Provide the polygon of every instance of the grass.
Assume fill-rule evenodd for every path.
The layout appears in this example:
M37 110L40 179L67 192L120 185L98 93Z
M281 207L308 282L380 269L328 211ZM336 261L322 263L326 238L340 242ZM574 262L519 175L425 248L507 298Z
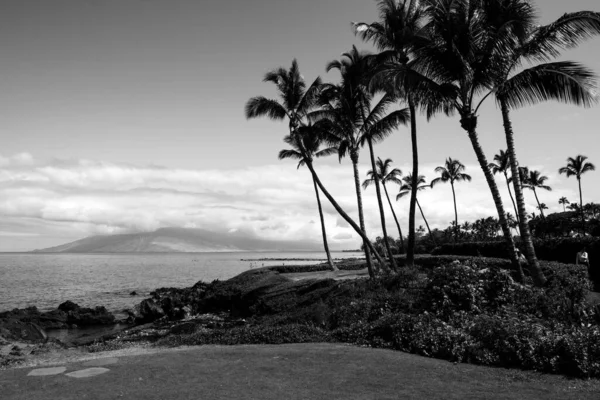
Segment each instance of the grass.
M363 348L337 344L316 344L218 346L203 346L171 350L156 354L120 357L118 363L110 366L110 372L96 377L77 380L61 375L50 377L25 377L29 369L0 370L0 390L3 400L53 398L66 400L83 398L106 399L122 398L133 399L199 398L216 399L417 399L564 399L593 398L600 390L600 381L570 380L560 376L453 363L389 350ZM67 373L82 367L77 364L67 364Z

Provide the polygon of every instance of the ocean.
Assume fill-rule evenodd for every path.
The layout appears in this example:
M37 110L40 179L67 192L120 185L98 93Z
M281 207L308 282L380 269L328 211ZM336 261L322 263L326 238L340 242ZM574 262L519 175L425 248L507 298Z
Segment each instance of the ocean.
M104 306L110 311L117 313L138 303L153 290L160 287L190 287L200 280L208 282L218 279L228 279L248 269L283 264L312 264L326 260L323 252L232 252L228 253L138 253L115 254L97 253L92 254L38 253L0 253L0 312L34 305L42 311L53 309L68 299L84 307ZM363 253L351 252L331 252L334 258L362 257ZM305 262L291 259L311 259ZM135 290L136 296L129 295Z

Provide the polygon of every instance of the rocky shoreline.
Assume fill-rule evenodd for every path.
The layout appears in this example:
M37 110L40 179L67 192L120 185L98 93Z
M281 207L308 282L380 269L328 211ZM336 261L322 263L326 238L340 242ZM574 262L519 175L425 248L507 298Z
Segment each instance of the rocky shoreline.
M225 329L245 324L244 316L249 313L249 307L262 306L272 299L300 290L305 284L286 277L287 273L328 271L327 263L308 266L284 266L253 269L228 280L209 283L200 281L188 288L160 288L150 293L150 297L144 299L131 309L123 310L124 318L119 318L102 306L87 309L67 300L52 311L42 312L35 307L0 312L0 367L14 366L48 351L58 351L62 349L87 347L91 351L99 351L105 348L107 343L119 343L152 342L166 336L189 333L201 327L207 329ZM337 264L346 271L364 268L363 261L353 260ZM54 332L68 331L67 339L58 339ZM275 293L268 293L272 287L286 288Z

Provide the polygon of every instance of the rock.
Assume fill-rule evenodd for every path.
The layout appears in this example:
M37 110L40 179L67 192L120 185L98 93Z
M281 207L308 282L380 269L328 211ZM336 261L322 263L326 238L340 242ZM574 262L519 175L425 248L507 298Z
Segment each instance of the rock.
M58 310L65 312L75 311L76 310L80 309L80 306L75 303L70 301L71 300L67 300L67 301L63 303L58 306Z
M183 323L174 325L170 330L170 333L175 334L189 334L194 332L196 328L196 323L192 322L185 322Z
M131 293L130 291L130 296L136 296L137 294L137 292L136 291L132 291Z
M133 313L134 317L136 323L146 323L155 321L165 316L165 313L161 306L157 304L154 300L150 299L145 299L134 307Z
M20 321L21 320L11 319L3 322L3 336L10 340L18 340L39 342L47 340L47 335L41 327L33 323Z

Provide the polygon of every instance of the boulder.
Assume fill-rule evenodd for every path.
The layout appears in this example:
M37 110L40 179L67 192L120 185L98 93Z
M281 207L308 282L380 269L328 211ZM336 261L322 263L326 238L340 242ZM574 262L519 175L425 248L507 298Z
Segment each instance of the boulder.
M166 315L164 311L160 305L156 303L153 299L145 299L134 307L133 314L136 323L146 323L155 321L165 316Z
M3 336L10 340L14 340L38 342L47 341L47 336L43 329L36 324L29 322L23 322L19 320L11 319L3 322L2 330Z

